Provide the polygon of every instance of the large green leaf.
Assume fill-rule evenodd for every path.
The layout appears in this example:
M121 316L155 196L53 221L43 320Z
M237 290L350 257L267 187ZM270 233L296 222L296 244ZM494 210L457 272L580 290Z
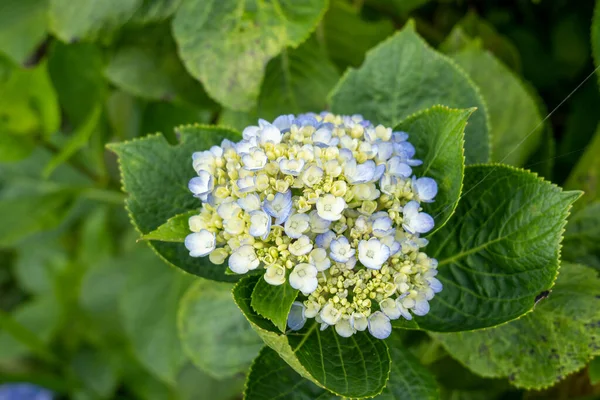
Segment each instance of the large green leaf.
M454 215L446 225L431 238L427 253L438 260L439 279L445 287L431 302L431 311L425 317L416 317L410 324L395 322L396 326L415 327L435 331L464 331L493 326L519 317L532 309L539 294L551 288L556 277L559 264L560 244L569 209L572 203L580 196L580 192L566 192L526 171L500 165L483 165L466 167L462 199Z
M103 75L104 63L102 51L99 47L89 43L65 44L57 41L53 43L48 61L48 69L62 107L72 127L77 127L87 119L95 106L104 103L108 90L108 86Z
M45 37L47 33L46 12L47 14L47 0L3 0L0 10L0 53L4 53L17 63L21 64L25 63Z
M459 110L451 109L441 106L435 106L422 112L412 115L397 125L395 129L408 132L410 142L418 149L416 157L423 161L423 166L413 168L418 176L426 176L435 179L438 185L438 194L435 202L423 205L424 209L435 218L436 230L440 229L452 215L458 203L461 191L464 172L464 157L463 153L464 137L464 132L467 120L474 110Z
M200 368L210 375L218 379L222 379L245 371L256 356L263 345L262 341L245 321L244 317L234 303L231 293L232 284L199 280L193 284L182 299L179 307L178 318L179 333L184 349L192 361Z
M421 365L419 361L404 345L399 334L396 330L386 341L389 348L392 364L389 381L385 389L380 395L375 398L378 400L434 400L439 399L439 390L435 378L425 366Z
M362 18L357 8L342 0L334 0L331 4L323 20L323 32L328 55L337 66L343 70L349 66L358 67L363 61L366 51L371 48L394 32L394 27L391 20L383 19L376 21L368 21Z
M555 286L546 299L542 299L533 312L517 320L492 329L470 332L447 334L433 334L453 356L477 374L488 377L508 377L514 386L530 389L539 389L553 385L557 381L585 366L594 355L600 354L600 344L598 340L600 333L600 300L598 293L600 282L596 271L585 266L563 264Z
M571 262L579 263L593 267L600 270L600 201L596 201L573 213L570 217L565 231L562 252L562 258Z
M68 0L49 0L50 5L48 18L51 32L63 42L71 43L76 41L87 40L105 39L128 21L142 4L142 0L106 0L102 1L90 0L79 0L75 2Z
M238 282L233 291L234 299L250 323L266 344L274 350L299 374L317 385L341 396L356 398L371 397L380 393L384 388L388 379L390 368L390 357L387 347L383 341L374 338L364 331L349 338L340 337L333 329L319 331L319 325L315 322L307 324L302 330L285 335L281 334L272 322L263 318L254 311L250 305L252 293L260 277L248 276Z
M326 390L319 387L301 376L282 360L276 352L269 347L265 347L254 362L247 377L245 395L246 400L264 400L276 398L282 398L296 400L332 400L341 398ZM392 361L390 376L385 389L373 399L382 400L434 400L439 398L438 388L433 376L402 344L396 332L387 341Z
M121 36L110 57L105 73L109 81L121 89L136 96L153 100L183 101L192 104L211 106L212 102L207 97L200 83L194 80L187 72L178 57L175 44L170 34L170 27L166 25L159 25L125 31Z
M477 84L486 103L491 125L491 160L518 166L522 166L528 158L536 149L540 143L543 130L542 116L534 100L518 77L488 51L482 48L482 41L472 41L460 50L452 54L453 59L467 72L473 81Z
M564 185L565 188L572 189L580 189L584 191L581 201L576 206L582 207L596 200L600 199L600 157L597 156L600 149L600 125L593 138L578 162L572 171Z
M317 0L284 0L252 1L184 0L177 12L173 21L173 30L182 60L193 76L203 82L209 95L226 107L238 110L249 110L255 105L267 62L288 46L296 47L305 40L317 24L327 8L327 1Z
M166 266L142 245L138 245L135 256L128 265L128 276L120 298L120 309L125 329L133 345L134 352L142 364L157 377L168 383L174 383L176 376L186 360L177 332L176 319L177 310L180 299L191 282L191 277Z
M296 371L283 361L275 351L266 345L261 351L253 364L247 377L244 394L245 400L270 400L275 398L279 398L289 400L330 400L339 399L339 397L315 385L315 384L299 375Z
M151 135L144 138L122 143L113 144L108 147L116 152L119 158L124 190L129 194L126 204L135 225L142 235L152 232L173 216L199 208L201 202L192 196L187 187L187 183L195 174L191 164L191 156L194 151L207 150L210 146L220 144L223 138L239 140L239 133L223 128L192 125L176 128L181 141L178 145L169 145L162 135ZM166 261L188 272L211 279L226 281L235 281L237 277L225 274L225 266L212 265L206 258L191 258L183 243L150 242L150 246Z
M465 155L467 164L488 161L490 153L489 132L486 107L476 87L464 72L445 56L432 49L415 33L413 24L409 23L404 29L368 52L364 64L358 69L349 69L330 95L332 111L336 113L347 114L359 113L376 124L395 126L405 117L424 108L439 104L451 107L464 108L478 107L465 131Z
M254 289L252 294L251 307L260 315L272 321L280 331L285 332L287 327L287 319L293 303L298 295L298 290L285 283L277 286L267 283L264 279L260 279Z

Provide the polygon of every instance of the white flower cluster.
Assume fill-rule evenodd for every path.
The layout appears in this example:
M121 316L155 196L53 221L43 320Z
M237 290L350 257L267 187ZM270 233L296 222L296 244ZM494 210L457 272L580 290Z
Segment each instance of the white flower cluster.
M315 318L323 330L331 325L343 337L368 329L373 336L383 339L391 333L391 320L402 317L411 320L413 315L425 315L429 310L429 301L443 288L436 276L437 261L420 251L428 242L418 235L429 232L434 226L433 217L421 211L421 203L432 202L437 193L437 184L432 178L414 176L412 168L423 164L415 157L415 149L407 140L409 135L380 125L374 126L360 116L339 116L324 112L320 114L282 115L272 123L259 119L259 125L244 128L242 140L236 143L226 140L219 146L193 154L193 166L198 175L189 182L190 191L203 202L200 214L189 219L191 232L184 242L192 257L209 256L212 263L220 264L228 260L229 269L240 275L260 267L265 269L264 280L272 285L288 284L301 292L304 300L295 302L288 320L290 329L301 329L308 318Z

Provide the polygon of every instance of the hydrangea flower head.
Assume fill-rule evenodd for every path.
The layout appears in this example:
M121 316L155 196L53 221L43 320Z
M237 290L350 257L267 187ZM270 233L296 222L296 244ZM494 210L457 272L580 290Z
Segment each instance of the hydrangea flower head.
M198 175L190 180L188 188L201 203L200 213L189 220L190 234L184 242L192 257L209 256L212 263L226 264L233 273L244 274L251 270L263 269L265 281L272 285L289 285L300 293L290 312L287 325L293 330L302 329L308 318L314 318L324 330L331 326L340 336L348 337L359 331L365 331L382 340L391 334L391 320L425 315L429 310L429 302L443 287L437 277L437 262L421 251L428 241L420 236L434 229L434 219L422 210L421 204L433 202L438 190L437 183L429 177L417 176L421 161L415 158L417 151L408 141L409 134L373 124L359 116L340 116L325 112L320 114L282 115L270 123L264 120L243 130L243 139L236 143L226 140L221 145L192 154L192 165Z

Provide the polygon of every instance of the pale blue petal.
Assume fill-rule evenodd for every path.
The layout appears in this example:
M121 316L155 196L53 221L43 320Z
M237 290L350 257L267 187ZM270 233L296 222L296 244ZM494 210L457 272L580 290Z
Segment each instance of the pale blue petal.
M421 212L415 217L411 218L411 226L415 232L420 233L426 233L433 229L434 225L434 220L429 214Z
M282 115L278 117L273 121L273 125L277 127L280 131L284 132L289 130L294 120L295 116L293 114L290 114L286 115Z
M326 249L330 247L331 242L335 239L336 235L333 231L330 230L322 234L317 235L315 239L316 246L320 248L324 248Z
M418 194L419 199L425 202L431 202L437 194L438 190L438 186L435 180L431 178L427 177L423 177L412 181L416 187L416 190Z
M294 302L288 316L287 323L288 327L292 330L296 331L301 330L304 326L306 322L305 311L305 306L300 302Z

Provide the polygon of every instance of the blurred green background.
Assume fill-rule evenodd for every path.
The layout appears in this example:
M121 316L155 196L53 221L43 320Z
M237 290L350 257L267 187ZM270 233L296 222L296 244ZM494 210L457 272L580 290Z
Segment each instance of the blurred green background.
M174 144L173 126L190 123L221 124L240 129L261 117L272 118L278 114L319 111L327 106L327 95L347 67L360 67L366 52L413 18L418 32L434 47L449 53L466 36L475 38L516 76L535 100L542 118L554 109L544 126L543 139L523 166L570 188L583 188L595 195L595 181L566 179L590 143L600 120L600 94L595 76L581 84L594 70L590 39L594 1L544 0L460 1L396 0L332 1L312 36L297 49L287 48L268 62L256 105L244 110L232 109L233 102L212 100L200 82L187 72L179 45L173 37L173 16L182 4L201 0L0 0L0 383L28 381L52 389L58 397L78 399L240 399L245 375L243 368L225 377L203 372L205 353L185 347L177 331L177 311L180 300L195 279L167 266L143 243L139 243L124 209L116 157L104 148L107 143L134 139L148 133L161 132ZM600 393L600 385L592 386L585 369L543 392L525 392L510 388L508 381L478 378L443 353L429 363L443 389L443 397L455 399L572 398ZM497 76L481 68L478 80L494 82ZM420 352L423 363L431 354Z

